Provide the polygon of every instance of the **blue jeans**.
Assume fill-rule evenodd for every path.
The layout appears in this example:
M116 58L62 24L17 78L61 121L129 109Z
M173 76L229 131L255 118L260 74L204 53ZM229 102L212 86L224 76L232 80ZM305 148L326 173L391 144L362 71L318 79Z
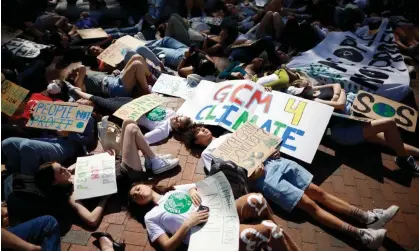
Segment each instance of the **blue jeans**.
M135 35L139 32L139 30L137 26L129 26L131 27L119 28L111 28L103 30L108 34L108 35L112 37L112 39L117 39L123 36L128 35L134 36Z
M156 19L160 19L161 13L163 10L165 6L166 2L166 0L149 0L149 7L148 12L152 17Z
M41 246L43 251L61 251L60 238L60 232L58 224L55 218L51 216L42 216L7 229L9 231L24 240L35 245Z
M158 56L161 54L165 54L165 64L172 67L177 67L180 63L185 53L189 48L185 45L177 40L170 37L164 37L163 39L157 40L148 41L146 45L154 54Z
M140 46L133 50L129 50L125 55L124 62L127 63L131 59L133 55L137 54L140 55L146 59L150 60L155 66L159 66L160 65L160 61L159 59L148 47L144 46Z
M75 143L66 139L60 138L47 138L29 139L12 137L2 141L2 155L6 160L7 169L13 173L19 172L25 174L32 175L38 170L40 165L46 162L50 161L63 162L75 155L77 148Z

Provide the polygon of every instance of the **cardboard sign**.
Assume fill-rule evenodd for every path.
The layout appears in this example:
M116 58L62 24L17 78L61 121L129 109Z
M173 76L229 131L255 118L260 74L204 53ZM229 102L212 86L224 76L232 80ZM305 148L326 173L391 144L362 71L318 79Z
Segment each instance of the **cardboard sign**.
M96 197L117 193L115 165L115 156L112 156L107 153L103 153L86 157L79 157L77 158L74 182L74 195L76 200L86 199Z
M128 103L124 105L113 114L115 116L123 120L132 119L132 120L136 121L142 116L156 107L167 101L167 99L156 94L148 94L135 99Z
M240 224L236 206L233 193L226 177L221 171L195 184L196 188L202 200L202 205L209 207L210 214L207 222L202 226L197 226L192 228L192 233L190 238L188 251L239 251L239 226Z
M386 118L394 118L398 126L406 130L411 132L415 132L417 119L418 119L418 112L414 109L410 107L405 105L386 98L363 91L359 91L357 96L352 106L353 111L364 115L367 117L375 119Z
M244 123L249 122L282 139L280 151L309 163L312 161L325 131L333 111L333 107L323 104L276 91L268 92L261 86L249 80L238 80L215 83L203 80L195 89L192 96L179 108L178 113L192 118L195 122L220 126L232 132L237 131Z
M7 80L3 80L5 81L1 84L1 112L7 115L8 116L12 116L25 98L29 92L30 91L13 83Z
M18 36L23 33L23 31L18 29L18 30L12 28L5 25L1 24L1 44L2 46L8 42L12 40Z
M256 126L249 123L246 123L235 132L211 154L215 157L227 161L231 161L244 168L249 170L249 175L262 163L270 156L281 141L281 139L264 131Z
M108 37L108 34L101 28L95 28L91 29L83 29L77 30L78 35L79 34L82 39L91 39L100 38L104 38Z
M356 93L360 90L364 90L382 96L395 100L401 100L409 93L409 88L405 88L410 84L410 77L402 56L397 46L394 42L394 36L388 19L383 19L378 31L372 34L368 33L358 35L352 32L330 32L324 40L311 50L304 52L299 56L294 57L287 65L288 68L300 70L306 73L311 77L322 83L340 83L346 92L351 92Z
M196 86L192 86L188 84L188 81L184 78L179 77L166 74L161 74L154 85L153 86L152 91L154 92L161 93L166 95L178 97L182 98L186 100L190 98Z
M124 60L124 57L127 51L127 50L131 49L135 50L138 46L142 46L145 45L145 42L137 39L128 35L117 40L100 54L97 58L102 61L111 66L115 67Z
M42 44L38 44L34 42L27 40L19 38L14 38L8 42L3 45L2 44L2 49L8 50L9 51L15 55L19 57L30 58L35 58L40 55L40 50L46 48L50 47Z
M35 107L31 118L25 126L44 129L66 131L83 133L93 110L93 107L84 105L80 105L76 103L62 102L42 101L38 101Z

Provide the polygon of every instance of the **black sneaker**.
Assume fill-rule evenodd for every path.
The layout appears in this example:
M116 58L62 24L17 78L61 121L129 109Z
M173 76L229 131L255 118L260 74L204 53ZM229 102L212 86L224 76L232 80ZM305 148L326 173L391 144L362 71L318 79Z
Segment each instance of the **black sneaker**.
M416 162L413 156L408 156L410 157L396 157L395 160L396 164L401 168L403 169L403 168L408 170L411 171L412 175L416 177L419 177L419 166Z

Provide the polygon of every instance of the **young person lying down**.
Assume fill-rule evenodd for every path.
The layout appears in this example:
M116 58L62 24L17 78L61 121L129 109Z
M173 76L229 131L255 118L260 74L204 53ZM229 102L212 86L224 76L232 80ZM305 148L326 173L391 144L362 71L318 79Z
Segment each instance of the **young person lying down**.
M316 185L312 183L313 175L301 166L295 162L281 157L279 151L276 151L260 166L256 170L249 178L254 184L257 189L262 192L265 197L271 200L285 210L290 212L297 208L301 209L306 212L316 220L330 228L338 230L361 241L367 247L373 249L380 247L385 237L387 230L383 229L384 225L393 218L400 207L392 206L386 210L380 209L375 209L371 211L364 211L328 193ZM215 138L209 130L201 125L196 125L192 126L184 133L185 141L185 146L190 149L194 149L205 148L201 154L205 167L208 172L211 170L212 152L232 135L231 133ZM361 223L366 225L367 228L359 228L345 222L339 218L322 208L324 207L333 212L352 217Z

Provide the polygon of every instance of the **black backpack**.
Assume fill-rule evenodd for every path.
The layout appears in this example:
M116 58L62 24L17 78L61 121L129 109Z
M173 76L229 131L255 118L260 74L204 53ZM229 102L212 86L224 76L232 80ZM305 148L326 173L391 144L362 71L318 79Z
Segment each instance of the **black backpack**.
M211 168L210 172L208 176L214 175L214 174L219 172L223 172L229 182L233 192L234 198L237 199L249 193L250 191L248 180L248 174L247 170L239 166L231 161L225 161L218 159L213 159L212 161Z

